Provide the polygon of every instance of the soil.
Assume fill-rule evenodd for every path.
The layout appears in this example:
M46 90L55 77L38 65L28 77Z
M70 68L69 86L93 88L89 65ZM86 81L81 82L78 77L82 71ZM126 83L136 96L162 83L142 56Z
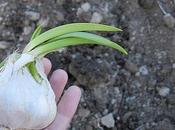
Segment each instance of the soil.
M43 24L45 30L52 28L59 25L75 22L93 22L111 25L122 28L124 32L118 33L102 33L100 34L119 43L128 50L129 55L125 56L114 50L101 46L85 46L69 47L46 56L53 62L53 70L60 68L65 69L69 75L69 81L67 87L73 84L79 85L83 93L78 110L70 126L69 130L175 130L175 50L175 31L173 18L167 19L155 1L149 0L61 0L0 0L0 59L4 59L9 54L17 50L21 50L29 42L31 35L38 23Z

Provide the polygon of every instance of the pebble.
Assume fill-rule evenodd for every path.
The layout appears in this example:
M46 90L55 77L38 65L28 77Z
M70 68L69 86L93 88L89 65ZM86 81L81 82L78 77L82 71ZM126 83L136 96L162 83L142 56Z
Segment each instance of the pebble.
M149 73L146 65L144 65L139 68L139 73L142 75L148 75L148 73Z
M3 17L0 17L0 22L4 21L3 20Z
M59 21L64 21L64 16L62 12L58 11L56 12L57 16L56 14L56 20Z
M49 23L49 19L50 21L49 17L45 18L41 18L38 23L40 24L38 25L41 25L43 27L47 27Z
M175 63L173 63L172 68L175 69Z
M23 34L26 35L30 34L32 30L32 27L28 26L27 26L23 28Z
M129 61L126 61L125 66L126 69L132 73L136 73L138 70L138 66L135 64Z
M76 3L83 1L81 0L72 0L74 2L78 2Z
M89 116L90 112L89 110L84 108L80 108L78 111L78 115L82 118L84 119L85 118Z
M169 95L170 91L170 88L166 87L161 87L163 88L158 89L158 92L160 96L165 97L168 95Z
M152 9L150 8L154 7L155 0L138 0L138 3L142 8L147 9Z
M130 117L134 114L133 112L129 111L123 115L122 120L124 123L127 123L127 121L129 118Z
M88 12L91 7L91 6L87 1L85 4L84 2L81 6L81 7L84 12Z
M119 0L115 0L115 1L117 4Z
M29 19L33 21L35 21L39 19L40 17L40 13L38 12L31 11L27 11L25 12L26 16L28 16Z
M140 125L142 126L137 127L135 130L146 130L144 125Z
M109 114L101 118L101 121L102 125L106 126L108 128L113 128L115 124L115 121L112 113L109 113Z
M167 96L168 102L170 104L174 106L175 106L175 102L174 98L175 100L175 95L171 94Z
M62 4L66 1L64 0L58 0L56 1L58 5L64 5Z
M87 1L86 3L84 3L81 5L82 6L78 8L76 14L81 20L86 21L90 21L92 16L91 17L91 12L89 11L91 7L91 6Z
M82 8L78 8L76 14L78 16L79 16L83 13L83 9Z
M94 12L92 16L91 21L93 23L99 23L103 20L103 16L99 13L98 12Z
M10 43L6 41L0 41L0 49L7 49L10 45Z
M164 15L163 19L164 19L165 24L168 28L173 29L175 24L175 19L172 15L168 13L169 14Z
M93 130L93 127L89 125L86 125L85 130Z

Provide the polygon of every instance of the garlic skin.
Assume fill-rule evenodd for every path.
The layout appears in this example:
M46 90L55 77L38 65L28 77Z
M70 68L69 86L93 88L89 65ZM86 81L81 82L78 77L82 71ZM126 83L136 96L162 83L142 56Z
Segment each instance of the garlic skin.
M55 118L57 109L55 99L55 95L51 87L46 75L45 76L43 65L41 59L37 59L36 62L36 67L38 72L42 78L42 79L41 83L38 83L32 76L28 70L29 69L25 66L17 70L13 68L16 68L14 64L15 64L14 60L11 60L14 58L9 58L9 59L6 64L1 70L0 75L0 126L9 128L10 129L29 129L27 130L36 129L42 129L48 126Z

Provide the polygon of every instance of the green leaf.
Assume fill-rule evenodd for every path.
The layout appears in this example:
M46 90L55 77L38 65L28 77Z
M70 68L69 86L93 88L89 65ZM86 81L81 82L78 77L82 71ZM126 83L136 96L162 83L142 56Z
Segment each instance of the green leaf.
M93 41L79 38L65 38L67 39L62 39L52 42L48 44L43 45L36 48L30 52L27 53L34 55L32 56L37 57L44 54L48 54L49 53L57 50L57 49L69 46L77 45L88 44L88 43L91 44L93 43Z
M27 68L28 66L29 71L35 80L40 83L42 79L38 72L37 71L35 64L37 63L33 62L35 61L28 63ZM40 25L35 29L35 30L33 34L32 35L31 40L35 39L35 38L41 34L42 29Z
M35 80L40 83L42 80L42 79L37 70L35 64L37 63L34 62L32 62L27 65L27 66L29 70L29 71Z
M39 25L35 30L33 34L32 35L31 40L35 39L38 35L39 36L42 30L41 26Z
M93 40L82 38L71 37L69 38L62 39L49 43L44 45L36 48L30 52L28 53L30 54L34 56L34 57L43 56L44 56L44 55L57 50L57 49L69 46L80 45L94 44L103 45L114 48L114 49L118 49L118 45L115 43L113 43L113 42L109 44L104 42L101 43L101 42Z
M7 60L3 60L2 62L1 60L0 67L1 69L4 65L6 61Z
M97 43L99 43L99 45L103 45L106 46L111 47L118 50L119 51L127 55L127 54L126 50L116 43L109 40L101 36L90 33L84 32L74 32L72 33L66 34L59 37L60 38L64 38L73 37L85 39L93 41Z
M112 31L117 32L115 31L120 31L122 30L111 26L109 26L100 24L90 23L71 23L73 24L68 24L57 27L49 30L43 33L28 43L29 44L25 47L24 52L28 52L35 48L36 47L40 45L46 41L62 35L65 34L73 32L84 31Z

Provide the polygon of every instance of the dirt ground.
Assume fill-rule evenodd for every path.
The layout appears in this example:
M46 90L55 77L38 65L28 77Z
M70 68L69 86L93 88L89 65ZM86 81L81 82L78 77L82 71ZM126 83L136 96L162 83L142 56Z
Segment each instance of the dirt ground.
M81 87L83 94L78 110L70 126L69 130L175 130L175 42L175 31L174 26L175 20L171 19L168 22L168 18L164 16L157 3L153 0L146 2L135 0L29 0L0 0L0 60L17 49L20 50L28 43L34 29L38 23L44 25L44 30L67 23L76 22L89 22L102 23L122 28L124 32L118 33L101 34L103 35L117 42L117 41L128 50L129 56L124 56L112 49L100 46L87 46L71 47L54 53L47 56L53 63L53 70L59 68L65 69L69 74L69 81L68 85L76 84Z

